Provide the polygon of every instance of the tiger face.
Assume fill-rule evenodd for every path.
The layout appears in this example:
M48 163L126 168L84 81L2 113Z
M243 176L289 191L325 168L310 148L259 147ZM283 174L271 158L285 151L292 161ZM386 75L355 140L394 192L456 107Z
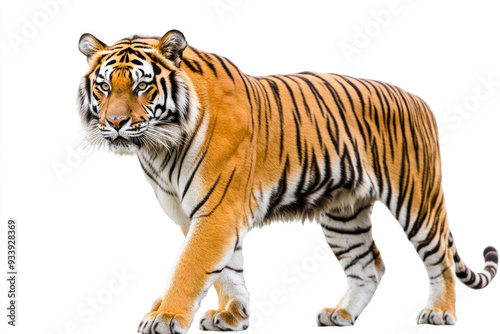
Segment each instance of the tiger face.
M194 128L197 105L192 86L180 67L183 52L187 45L183 35L178 31L172 30L160 39L149 37L135 36L121 40L109 47L90 34L85 34L80 38L79 49L87 57L90 69L81 81L78 96L81 118L86 127L89 143L98 146L108 146L112 152L120 154L133 154L142 149L149 150L158 150L164 148L171 150L181 144L183 140Z

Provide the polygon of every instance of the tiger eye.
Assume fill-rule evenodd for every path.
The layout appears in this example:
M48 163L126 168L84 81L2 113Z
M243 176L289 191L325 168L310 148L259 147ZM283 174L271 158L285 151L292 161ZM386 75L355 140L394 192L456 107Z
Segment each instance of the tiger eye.
M140 82L138 86L139 90L143 90L147 88L147 84L144 82Z
M101 83L100 87L103 91L107 91L106 92L110 90L110 85L107 83L103 82L104 83Z

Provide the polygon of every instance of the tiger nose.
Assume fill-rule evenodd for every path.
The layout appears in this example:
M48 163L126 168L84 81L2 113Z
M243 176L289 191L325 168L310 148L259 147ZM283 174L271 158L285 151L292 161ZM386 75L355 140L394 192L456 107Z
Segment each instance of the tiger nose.
M131 117L127 117L109 116L111 117L107 117L107 120L115 129L119 130L130 118Z

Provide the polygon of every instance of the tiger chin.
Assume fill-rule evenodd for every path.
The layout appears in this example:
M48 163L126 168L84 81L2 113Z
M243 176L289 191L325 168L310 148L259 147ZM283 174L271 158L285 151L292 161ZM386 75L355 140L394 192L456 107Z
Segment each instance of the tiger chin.
M91 145L108 146L113 153L137 155L145 176L151 185L165 213L180 227L186 238L166 288L140 323L138 332L144 334L186 333L203 298L212 285L217 290L219 305L202 316L199 326L202 330L221 331L243 331L249 327L249 294L245 286L242 249L244 237L249 230L277 220L312 219L318 222L333 253L337 257L347 276L347 289L340 301L320 310L316 319L318 326L351 326L371 299L385 271L385 265L372 237L370 215L375 201L385 204L402 227L424 263L430 282L429 300L417 319L418 324L452 325L456 322L455 301L455 276L466 285L475 289L485 288L497 273L498 253L492 246L484 250L485 266L481 273L472 272L460 258L449 227L441 182L441 168L436 121L428 106L419 98L393 85L341 75L304 72L295 74L254 77L246 75L226 58L188 46L183 33L173 29L162 37L132 36L108 46L88 33L81 36L78 49L88 58L89 70L82 78L78 94L79 111Z

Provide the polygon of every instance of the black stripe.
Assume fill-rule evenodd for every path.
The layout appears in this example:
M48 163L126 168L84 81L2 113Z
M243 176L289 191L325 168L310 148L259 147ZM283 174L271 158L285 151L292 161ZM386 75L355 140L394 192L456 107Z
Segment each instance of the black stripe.
M364 179L363 173L363 169L362 162L358 145L357 141L355 141L353 145L353 149L355 156L356 168L357 174L355 174L355 179L356 181L354 187L353 185L353 189L363 182L363 177Z
M332 143L335 149L337 154L339 154L339 138L338 125L334 120L334 123L336 127L336 134L337 138L335 138L330 125L331 119L329 118L327 119L326 120L326 124L327 130L330 140Z
M175 193L172 192L167 190L161 185L159 183L155 177L148 172L142 163L141 159L139 159L140 163L141 166L146 175L164 192L169 195L174 196L175 196Z
M167 98L167 91L166 82L164 77L161 77L160 80L160 85L164 94L163 104L159 103L156 105L155 106L153 112L153 116L156 117L157 110L160 110L160 116L166 110Z
M356 275L354 275L350 274L352 275L348 275L345 277L354 279L362 281L364 280L360 277Z
M357 256L345 267L344 266L344 271L347 271L348 269L356 264L362 259L367 256L374 253L372 251L373 246L373 242L372 245L366 252L362 253ZM374 258L369 262L370 263L372 262Z
M157 64L156 62L151 62L153 69L155 75L159 75L161 73L161 69Z
M300 119L299 121L294 113L293 118L296 130L295 134L296 138L296 142L297 152L300 164L302 161L302 155L301 138L300 123Z
M143 65L143 61L142 63L141 61L137 59L133 59L132 62L134 64L141 66Z
M445 251L443 251L441 256L440 259L435 262L429 265L434 266L440 264L444 261L445 257L447 254L447 252Z
M317 138L319 142L320 147L323 147L323 141L321 133L318 126L318 123L315 117L314 120L315 127Z
M311 162L309 168L308 186L305 192L308 193L313 193L317 186L320 184L321 180L321 174L316 155L314 148L311 148Z
M341 251L335 252L334 250L334 253L337 258L343 255L348 253L353 250L360 247L361 246L365 244L362 242L353 245L346 249L344 249Z
M186 116L186 105L181 106L178 100L179 98L179 87L176 81L176 72L170 72L168 77L171 88L171 96L175 106L176 110L167 110L168 123L180 124L180 120L181 116L185 121ZM167 97L167 93L165 90L165 97ZM165 103L165 109L166 107L166 101ZM182 107L182 110L179 108Z
M468 276L468 272L466 269L465 271L459 272L457 272L455 273L458 278L462 280L463 279L464 279Z
M390 178L388 165L387 162L388 160L386 148L386 143L385 136L382 136L383 144L382 142L383 151L382 158L384 174L385 178L387 181L387 192L388 190L387 196L385 200L385 202L389 209L391 209L390 204L391 206L392 198L392 183Z
M299 200L304 199L304 193L303 188L306 182L306 180L308 168L309 161L308 160L308 153L307 144L305 147L305 154L304 152L305 160L300 167L302 167L300 176L299 181L296 188L295 195Z
M202 74L203 73L201 68L199 64L197 63L194 64L197 65L197 67L196 67L191 63L192 62L186 59L183 59L182 64L184 64L193 72Z
M212 71L217 78L217 72L215 67L212 62L208 60L209 56L208 54L202 53L196 49L195 48L191 48L197 55Z
M464 282L465 281L462 281L463 283L469 286L473 284L475 282L476 278L476 277L475 273L474 273L468 269L467 270L469 274L470 272L471 276L468 281Z
M269 201L269 205L267 209L266 215L266 219L271 215L280 203L285 194L287 190L287 180L289 165L289 160L288 156L287 156L284 168L283 168L277 189L272 193Z
M377 182L379 195L383 194L384 186L384 180L381 169L381 164L379 156L378 147L377 142L375 138L373 138L371 147L372 159L372 170L374 171Z
M361 212L371 207L371 203L367 205L358 209L353 215L346 217L337 217L332 215L328 213L326 215L330 218L337 221L344 222L344 223L355 219Z
M472 287L472 288L477 289L479 289L483 287L483 276L485 275L481 274L477 274L476 276L478 277L479 281L473 286Z
M358 235L366 233L370 231L372 227L373 226L370 226L366 228L343 229L340 229L336 228L323 224L321 224L322 227L328 231L341 234L345 234Z
M346 144L344 144L344 152L341 158L341 165L340 163L341 171L341 178L339 182L346 188L349 189L353 190L354 181L353 176L354 172L352 160L348 151Z
M441 246L441 242L439 239L435 247L428 251L426 251L422 257L422 261L424 261L425 262L428 257L435 254L436 253L440 250ZM444 251L443 253L445 253Z
M209 216L219 207L223 200L232 181L236 168L234 168L227 183L226 184L225 188L220 200L219 201L208 214L201 215L200 217L207 217ZM237 238L239 241L239 236L237 234L238 238ZM237 243L239 242L238 240Z
M207 275L213 274L217 274L222 272L223 270L228 269L234 271L238 273L241 273L245 270L241 269L237 269L227 266L224 267L224 268L217 270L212 271L210 272L206 272Z
M406 217L404 221L404 230L406 231L409 225L411 217L412 206L413 202L414 190L414 182L412 179L411 184L410 193L408 201L406 205L406 211L407 209L406 216Z
M219 56L215 54L211 54L214 56L215 56L220 63L224 69L226 73L231 79L233 82L234 84L234 78L232 74L226 65L224 61L224 59Z
M192 144L201 125L201 121L196 124L196 128L194 133L191 137L188 143L185 147L183 151L184 152L180 162L179 165L182 166L187 155L187 153L190 149ZM202 158L200 159L203 159L207 152L212 139L213 134L217 123L217 118L216 118L213 123L208 140L206 140L206 148ZM181 172L182 168L178 168L177 180L177 184L179 185ZM186 186L188 188L195 173L192 173L190 177ZM182 199L183 198L187 190L185 188ZM196 169L198 168L201 161L199 161L197 166Z
M409 155L404 141L403 140L403 145L401 157L400 169L399 188L399 194L396 206L395 216L398 221L400 220L400 214L403 207L404 202L407 193L410 176L410 168L411 168Z
M283 110L283 106L282 106L280 94L279 89L277 85L273 80L265 78L263 78L269 85L273 94L274 99L277 106L278 116L279 114L280 134L280 151L279 156L281 161L283 155L284 149L284 137Z
M179 149L175 149L174 153L175 155L170 168L169 173L169 181L172 182L172 179L174 171L180 156L180 152ZM168 153L165 154L168 155ZM165 165L164 169L166 167Z
M250 141L252 141L255 133L255 126L254 121L255 123L254 114L254 107L252 102L257 99L257 105L258 119L260 119L261 110L260 106L261 102L260 100L260 96L256 93L254 85L255 80L250 80L247 76L243 77L243 75L238 71L237 71L244 85L247 92L248 102L250 107L250 111L251 129ZM252 100L250 97L248 86L251 88L252 92L254 98ZM247 82L248 80L248 84L247 86Z
M196 212L204 205L211 195L216 187L220 179L220 175L221 177L220 173L218 177L208 192L205 196L195 207L191 213L189 217L192 219Z
M196 173L199 167L207 154L208 148L204 151L204 152L200 159L197 163L187 182L182 195L181 200L183 200L187 192Z

